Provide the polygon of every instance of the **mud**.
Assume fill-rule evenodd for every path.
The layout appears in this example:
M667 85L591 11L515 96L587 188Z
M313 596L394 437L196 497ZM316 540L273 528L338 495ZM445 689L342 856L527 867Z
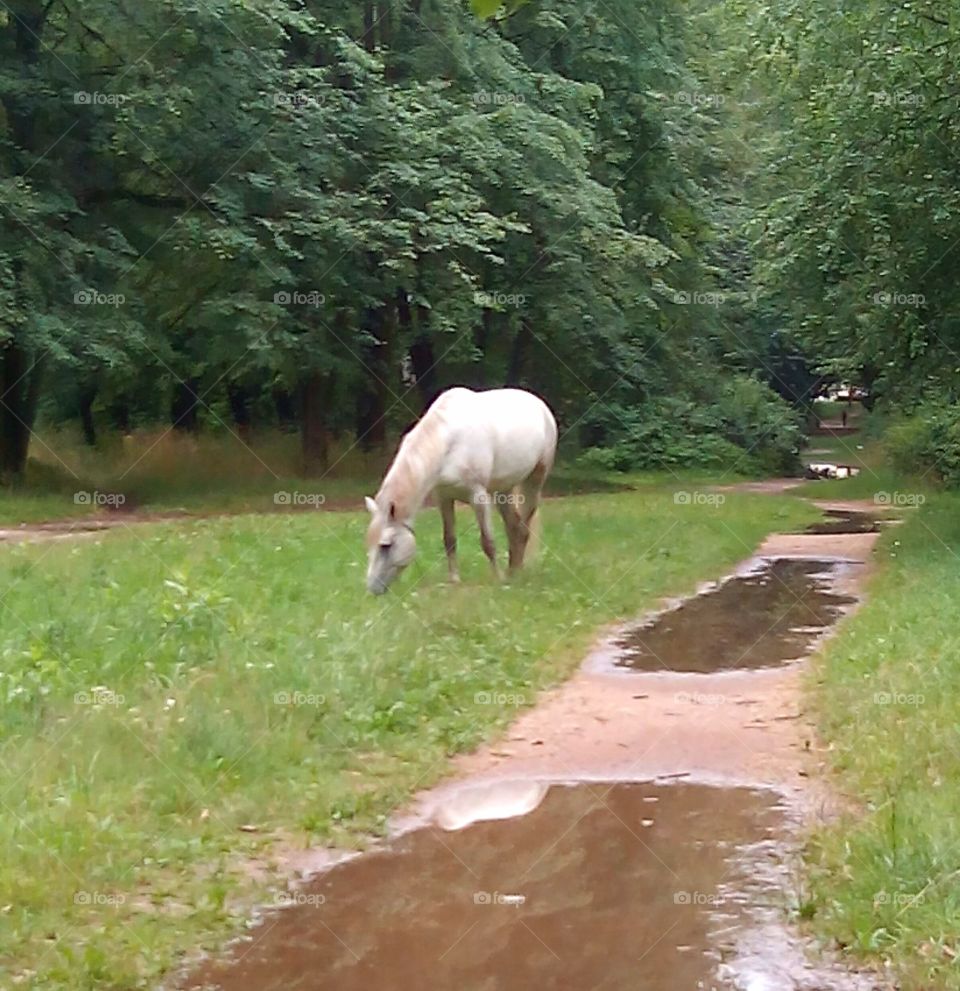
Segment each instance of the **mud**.
M343 864L295 892L279 896L292 907L268 915L250 940L238 943L226 959L208 963L181 987L252 991L336 988L346 991L383 987L394 989L568 989L781 988L860 987L839 973L811 967L799 943L786 938L782 922L789 907L789 879L775 839L787 828L790 813L774 793L742 788L723 789L682 784L554 786L530 814L505 821L476 823L455 833L429 826L400 837L389 848Z

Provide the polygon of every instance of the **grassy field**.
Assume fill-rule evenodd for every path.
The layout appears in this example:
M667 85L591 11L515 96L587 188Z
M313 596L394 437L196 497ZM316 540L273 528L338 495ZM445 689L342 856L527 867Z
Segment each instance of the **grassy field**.
M272 875L253 878L244 867L251 857L267 863L285 843L350 842L381 828L389 811L444 773L449 755L472 747L507 723L542 688L569 674L600 624L648 608L659 596L686 591L747 555L768 531L808 522L816 513L797 500L741 495L680 505L663 486L638 492L571 497L548 504L540 556L528 572L508 587L492 583L471 531L462 536L464 586L446 586L438 522L432 512L422 518L421 556L391 594L378 601L363 594L363 515L318 513L167 523L75 542L2 547L0 618L3 790L0 818L0 987L19 981L37 989L122 989L150 986L185 954L239 932L251 898L267 898Z
M893 963L905 989L960 988L960 720L960 628L957 605L960 600L960 497L905 490L900 482L899 496L925 502L903 524L883 535L866 604L830 644L811 690L822 717L822 734L831 747L841 790L852 798L857 811L815 836L808 854L811 871L810 913L819 932L860 955Z

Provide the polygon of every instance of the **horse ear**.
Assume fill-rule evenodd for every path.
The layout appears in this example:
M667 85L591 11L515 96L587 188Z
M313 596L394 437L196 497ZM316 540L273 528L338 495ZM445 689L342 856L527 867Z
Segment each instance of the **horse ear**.
M389 509L389 519L392 523L396 521L396 516L395 503L391 502Z
M377 510L377 506L374 500L371 497L367 496L365 498L365 505L367 509L371 514L375 514Z

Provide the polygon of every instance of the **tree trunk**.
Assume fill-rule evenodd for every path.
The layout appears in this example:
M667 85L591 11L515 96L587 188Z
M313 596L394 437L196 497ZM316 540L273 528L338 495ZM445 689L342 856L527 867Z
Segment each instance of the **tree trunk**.
M239 436L244 440L248 440L251 432L250 401L250 394L248 389L231 382L227 387L227 395L233 421Z
M286 389L276 385L272 392L273 402L278 424L283 428L291 428L297 424L298 417L297 404L294 396Z
M129 400L124 397L119 397L110 404L108 408L108 416L112 425L123 434L129 434L131 425L130 406Z
M395 379L393 358L397 329L397 310L393 300L370 314L368 324L377 342L364 350L363 365L368 374L368 386L357 399L357 437L364 450L385 447L388 403L391 393L390 382Z
M171 424L175 430L194 433L199 429L198 414L200 399L196 389L197 384L196 379L191 378L176 383L170 413Z
M0 482L14 481L22 477L26 466L30 435L39 394L42 367L39 361L31 362L30 351L14 337L0 348ZM12 35L17 65L13 71L24 81L31 79L40 55L45 20L52 5L39 0L18 0L7 7L3 34ZM12 84L5 85L2 107L13 142L33 160L35 127L38 116L28 88ZM20 257L12 263L18 296L22 285L24 262ZM18 298L18 304L23 307L24 301Z
M301 448L304 476L311 477L321 475L326 471L329 461L329 444L330 434L327 414L333 389L333 375L320 372L313 372L303 382L301 388Z
M520 325L514 340L506 377L506 385L513 387L522 386L524 374L531 347L533 340L533 336L526 319L522 317Z
M98 391L96 386L81 386L78 404L81 423L85 443L89 446L95 446L97 441L96 428L92 410L93 403Z
M26 466L30 435L38 399L42 368L40 362L31 362L30 357L20 343L14 340L7 343L0 351L0 480L6 483L15 481L22 477Z
M377 13L375 4L371 0L367 0L364 5L363 28L364 28L363 39L363 45L367 52L372 53L376 50L376 31Z
M412 344L409 351L411 363L421 397L423 408L428 407L436 397L439 390L436 369L436 363L431 338L427 335L421 335Z
M439 378L431 335L428 330L422 330L423 324L419 312L415 313L404 290L398 290L396 304L396 317L398 326L403 328L403 340L412 341L408 352L411 366L421 398L423 410L427 408L439 392Z

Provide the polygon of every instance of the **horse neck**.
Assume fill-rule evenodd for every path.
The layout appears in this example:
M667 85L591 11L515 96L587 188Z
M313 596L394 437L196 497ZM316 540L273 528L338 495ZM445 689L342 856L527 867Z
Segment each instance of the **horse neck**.
M377 498L394 503L397 519L403 522L412 521L437 482L442 465L442 449L437 432L437 425L424 420L408 434L384 480Z

